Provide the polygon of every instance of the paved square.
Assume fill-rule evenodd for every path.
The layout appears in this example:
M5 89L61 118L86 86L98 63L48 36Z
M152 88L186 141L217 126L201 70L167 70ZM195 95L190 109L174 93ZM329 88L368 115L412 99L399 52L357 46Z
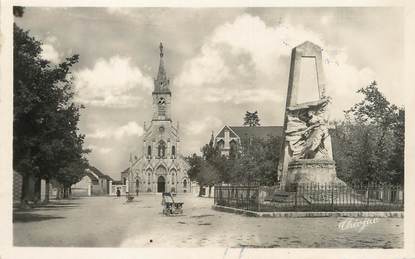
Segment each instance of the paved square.
M195 197L190 195L180 195L175 199L184 201L184 215L167 217L162 215L161 194L142 194L133 202L127 203L125 197L96 197L80 198L62 201L52 201L50 205L28 211L14 210L14 246L66 246L89 247L204 247L271 247L294 248L318 247L327 248L333 247L340 248L403 248L403 218L383 218L377 219L376 223L369 225L360 232L357 228L342 230L338 225L346 218L255 218L212 210L213 199Z

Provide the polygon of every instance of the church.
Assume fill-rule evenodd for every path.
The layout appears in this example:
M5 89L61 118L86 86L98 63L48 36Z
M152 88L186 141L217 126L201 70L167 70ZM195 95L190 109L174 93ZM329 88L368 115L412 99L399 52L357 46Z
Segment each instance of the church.
M179 128L179 123L173 123L171 115L171 107L172 93L170 87L170 82L167 76L164 61L163 45L160 42L160 62L157 76L154 80L154 89L152 93L152 117L151 121L148 125L144 124L144 130L142 151L139 157L130 155L129 168L121 173L121 178L129 193L146 192L170 192L183 193L191 191L190 180L187 173L190 167L187 162L181 154Z

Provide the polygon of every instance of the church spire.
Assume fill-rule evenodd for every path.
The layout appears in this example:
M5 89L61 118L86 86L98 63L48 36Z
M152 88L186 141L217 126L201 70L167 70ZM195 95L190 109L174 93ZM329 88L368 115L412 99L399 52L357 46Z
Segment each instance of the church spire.
M164 48L162 43L161 41L159 46L160 52L160 60L158 72L157 77L154 81L154 92L159 92L170 93L169 84L169 80L167 77L164 62L164 58L163 60L164 54L163 50Z

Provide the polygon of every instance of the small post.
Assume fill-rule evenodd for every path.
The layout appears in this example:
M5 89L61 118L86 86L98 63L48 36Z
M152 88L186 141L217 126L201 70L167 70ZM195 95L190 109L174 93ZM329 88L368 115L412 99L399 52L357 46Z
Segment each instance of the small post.
M260 188L258 185L257 190L257 208L258 212L262 211L260 209Z
M248 185L247 198L248 198L247 207L248 211L250 208L251 202L250 195L250 191L251 187L249 186Z
M217 189L215 186L214 191L214 205L216 205L217 193Z
M369 192L369 185L368 183L366 189L367 203L368 208L369 206L369 199L370 201Z
M244 207L244 203L243 192L243 188L242 191L241 189L242 193L240 201L240 205L243 209ZM239 193L238 194L239 196Z
M227 196L228 199L227 206L230 206L230 190L229 186L227 187L228 193L227 191L228 195L227 194L228 198Z
M236 204L237 209L239 205L239 198L238 187L235 187L235 190Z
M297 209L297 196L298 188L297 188L295 189L294 190L295 195L294 198L295 198L294 201L294 207L296 211Z

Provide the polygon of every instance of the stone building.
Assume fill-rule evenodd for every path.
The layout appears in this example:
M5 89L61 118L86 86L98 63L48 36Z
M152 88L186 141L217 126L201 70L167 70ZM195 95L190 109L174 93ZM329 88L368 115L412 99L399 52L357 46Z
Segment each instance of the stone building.
M253 127L241 126L232 126L224 125L214 138L214 144L218 146L221 152L221 155L229 156L232 150L236 151L240 151L241 144L241 140L245 138L260 138L264 139L270 136L275 137L282 137L283 131L283 126L257 126Z
M72 196L82 197L85 196L96 196L107 195L109 194L110 184L113 180L112 178L104 174L99 170L92 166L85 170L86 172L85 176L78 182L71 186L71 192Z
M172 93L170 87L170 82L166 72L163 57L163 46L160 42L160 62L157 76L154 80L154 89L152 93L152 120L148 125L144 124L144 129L143 142L141 154L137 157L130 156L130 164L129 168L121 173L121 182L127 186L127 192L131 193L142 192L191 192L190 180L187 173L189 166L181 154L180 144L179 123L173 123L171 113L171 107Z

